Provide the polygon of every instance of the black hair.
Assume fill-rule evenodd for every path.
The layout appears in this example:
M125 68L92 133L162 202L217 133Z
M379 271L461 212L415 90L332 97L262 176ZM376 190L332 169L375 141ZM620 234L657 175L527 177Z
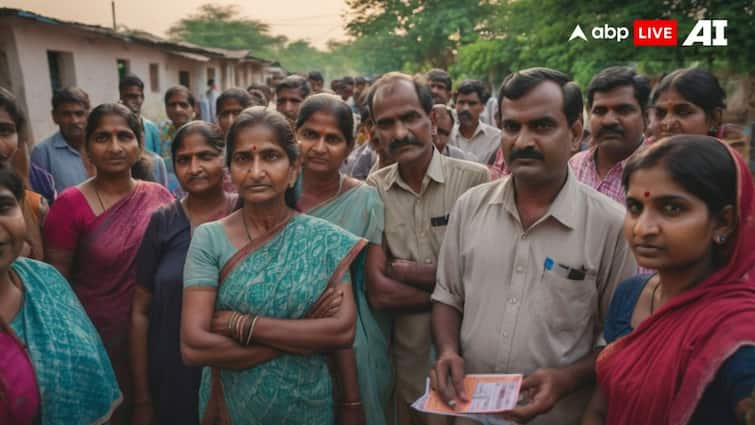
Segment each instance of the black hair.
M446 89L450 91L452 87L452 80L450 76L447 71L440 69L436 68L430 70L426 75L427 80L431 82L438 82L443 83L446 87Z
M353 78L350 76L346 76L341 79L341 81L342 83L348 85L354 85L355 83L354 78Z
M64 104L71 103L76 103L81 105L84 109L89 110L90 108L90 100L88 94L83 90L77 87L69 86L55 91L52 98L52 108L55 110Z
M164 98L164 103L167 105L171 97L178 94L182 94L186 96L189 104L193 107L195 106L195 98L192 92L186 87L182 85L178 85L170 88L166 91Z
M631 86L633 89L634 96L643 113L647 110L651 88L650 81L645 76L638 74L630 67L618 66L605 68L594 76L589 85L587 91L587 104L588 108L592 108L595 92L607 92L619 87Z
M270 87L264 84L253 83L247 87L247 92L251 91L252 90L258 90L262 92L265 97L265 99L268 103L272 95L272 91L271 93Z
M726 108L725 100L726 94L716 77L708 71L698 68L688 68L686 69L678 69L670 73L663 78L654 89L651 95L651 103L655 104L662 93L672 88L688 101L703 109L707 117L710 119L714 118L717 108L722 110Z
M292 75L287 77L282 80L276 85L275 90L276 95L280 93L280 91L287 89L299 90L303 98L306 98L310 94L311 90L310 86L306 79L300 76L296 75Z
M476 93L480 102L484 105L488 100L490 96L484 85L481 81L477 80L464 80L458 85L457 90L457 94L461 94L468 95L474 93Z
M309 97L302 103L295 125L297 131L315 112L325 112L333 115L337 121L338 127L342 134L349 148L353 147L354 143L353 131L354 121L352 109L339 97L331 94L321 93Z
M200 134L204 138L206 143L215 150L221 154L225 148L225 141L221 129L215 124L199 120L195 120L182 125L175 133L170 145L172 161L175 167L175 155L182 145L185 138L190 135L195 134Z
M85 145L89 144L91 138L94 134L103 118L108 115L117 115L125 119L127 125L135 135L139 146L143 148L144 144L144 138L143 129L141 121L132 111L122 104L116 103L105 103L94 108L88 117L85 132ZM136 179L150 181L155 181L152 169L152 160L145 151L140 158L131 166L132 176Z
M242 109L244 109L251 106L252 101L251 97L248 92L240 88L230 88L225 90L220 94L216 100L216 115L220 115L222 112L222 107L225 101L230 100L234 100L238 101Z
M16 128L17 133L21 134L26 123L26 119L23 110L20 108L16 96L8 90L0 86L0 108L4 109L10 116Z
M253 127L257 125L264 125L273 131L279 144L285 152L291 164L293 164L299 159L299 152L298 145L290 125L286 118L277 111L271 111L261 106L255 106L244 111L238 116L229 129L226 139L227 152L226 153L226 164L230 170L237 137L242 130ZM295 188L288 187L285 193L285 201L286 205L293 209L297 209L298 196Z
M363 84L367 84L368 82L366 78L362 76L357 76L354 80L356 85Z
M683 134L662 139L642 149L627 162L622 178L623 187L628 188L631 176L636 171L662 165L673 181L679 185L686 191L703 201L712 215L718 214L727 205L736 205L737 193L737 172L736 165L729 150L718 140L710 136Z
M497 98L499 106L499 117L502 112L503 98L507 98L516 100L524 96L537 86L544 82L549 81L556 83L561 89L563 96L563 111L569 126L573 125L576 120L581 119L583 108L583 102L581 92L579 86L571 80L571 77L564 73L553 69L541 67L536 67L523 70L510 74L505 78L502 84Z
M331 90L336 91L338 91L339 87L342 85L342 81L338 79L333 79L330 84Z
M22 180L12 168L0 168L0 186L8 189L13 195L19 204L23 202L25 195L25 188Z
M385 86L391 86L400 81L410 82L413 85L420 104L422 108L428 115L431 113L433 104L432 93L429 87L423 77L417 75L413 76L398 72L391 72L382 76L371 86L367 96L367 104L371 115L374 119L373 110L374 112L374 99L376 92Z
M433 106L434 110L436 108L442 107L442 108L446 113L449 117L451 121L452 127L456 124L456 119L453 108L449 107L450 106L437 104Z
M319 71L310 71L308 74L307 78L314 81L323 82L324 80L323 76L322 75Z
M139 77L134 74L128 73L120 80L118 88L119 88L119 92L129 87L135 86L140 88L140 90L144 91L144 83Z

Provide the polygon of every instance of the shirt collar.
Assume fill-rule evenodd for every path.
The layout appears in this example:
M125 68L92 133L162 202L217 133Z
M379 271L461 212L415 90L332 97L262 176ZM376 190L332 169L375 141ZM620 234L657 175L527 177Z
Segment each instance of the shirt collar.
M542 222L550 216L570 229L576 229L578 209L574 202L577 195L578 183L570 168L567 165L567 179L546 213L538 222ZM496 191L489 204L497 204L501 205L511 214L518 219L519 217L518 209L515 202L514 185L514 179L511 175L501 179L501 182L496 189Z
M444 165L445 160L443 155L439 152L437 148L433 146L433 155L430 163L428 166L422 185L422 190L423 192L430 180L434 181L441 184L445 182ZM404 182L399 173L399 164L395 163L386 175L386 180L389 188L397 184L405 190L410 191L409 185Z
M62 149L67 149L72 152L78 155L79 153L78 151L69 145L60 131L58 131L53 138L52 144L55 148Z
M638 151L642 147L646 145L646 141L647 139L643 136L641 141L638 145L636 149L626 158L613 166L612 169L619 165L621 171L625 165ZM591 167L597 175L597 158L596 158L598 146L592 146L589 150L587 157L590 163Z

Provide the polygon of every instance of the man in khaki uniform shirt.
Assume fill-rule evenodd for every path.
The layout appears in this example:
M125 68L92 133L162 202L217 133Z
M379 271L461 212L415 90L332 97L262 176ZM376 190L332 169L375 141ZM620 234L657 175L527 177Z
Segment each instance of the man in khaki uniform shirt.
M397 162L370 175L367 181L378 189L385 205L385 239L386 255L380 259L371 258L367 260L382 262L390 279L368 279L368 296L373 308L395 311L392 344L392 355L396 372L396 411L399 424L415 424L446 423L443 417L430 418L410 409L409 405L424 393L425 383L431 364L430 294L434 288L437 257L445 232L449 214L456 200L468 189L489 180L487 169L481 165L442 156L432 144L432 122L430 117L432 100L429 88L423 83L403 74L391 73L378 80L372 88L368 97L377 136Z
M583 107L579 90L562 72L540 68L521 71L506 79L501 90L502 151L512 172L511 177L474 188L459 199L452 213L448 230L440 255L436 289L433 294L433 326L439 350L439 358L433 371L434 383L452 404L468 396L453 393L462 390L455 384L467 373L522 373L526 375L522 388L530 393L528 402L504 415L507 419L542 425L576 425L589 401L596 350L601 345L602 325L616 284L636 273L636 263L623 236L623 207L577 180L568 167L569 150L582 132L577 116Z

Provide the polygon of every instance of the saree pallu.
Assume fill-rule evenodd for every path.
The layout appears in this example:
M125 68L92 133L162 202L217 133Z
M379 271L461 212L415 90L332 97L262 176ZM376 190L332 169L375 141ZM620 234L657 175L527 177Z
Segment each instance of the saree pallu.
M158 208L174 199L165 188L155 183L138 181L133 191L94 219L86 230L80 235L75 254L72 272L72 287L99 333L110 357L118 379L125 396L124 406L127 410L131 392L131 377L129 360L128 335L130 320L130 310L133 298L136 277L135 262L137 252L152 213Z
M40 400L36 379L30 358L22 342L18 340L15 334L4 320L0 318L0 424L7 425L32 425L38 415Z
M74 424L102 424L107 422L122 399L109 358L95 329L67 282L59 272L51 266L31 259L19 258L11 266L23 284L24 298L22 307L10 325L14 332L27 348L36 376L41 404L40 415L41 425Z
M736 235L725 248L730 253L728 263L716 271L697 286L672 299L640 324L633 332L609 345L599 355L596 365L598 382L608 401L607 425L684 425L690 421L707 386L711 383L722 364L742 346L755 346L755 240L755 193L746 164L727 146L737 170L737 226Z
M357 323L353 348L356 359L360 393L367 425L386 425L385 412L389 404L393 389L393 371L390 357L389 346L392 323L390 315L383 311L374 310L369 304L367 296L365 263L367 250L363 250L352 264L351 269L352 283L357 309ZM374 244L381 244L384 227L384 206L376 189L366 184L362 183L343 192L333 199L307 210L306 214L324 219Z
M255 240L235 254L222 269L215 310L233 310L241 313L281 319L302 319L313 306L328 286L346 281L349 277L348 268L365 245L365 241L323 220L303 215L296 215L287 222L266 235ZM244 370L218 369L225 407L232 425L272 424L331 425L334 420L332 386L328 368L328 357L326 353L307 356L284 353L269 362ZM200 417L204 417L205 409L216 409L216 402L208 408L211 385L211 369L206 367L203 372L200 394Z

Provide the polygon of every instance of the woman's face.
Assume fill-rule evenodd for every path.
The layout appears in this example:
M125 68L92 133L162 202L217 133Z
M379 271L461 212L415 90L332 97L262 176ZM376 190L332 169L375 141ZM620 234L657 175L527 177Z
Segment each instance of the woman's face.
M346 139L340 129L336 118L333 114L322 112L316 112L298 128L296 134L301 150L303 170L325 174L337 173L342 163L350 153L351 149L347 144Z
M712 217L705 203L673 181L662 164L654 167L635 171L629 181L627 191L627 210L624 223L624 234L640 266L651 269L662 270L679 270L712 263L712 248L716 239L722 235L729 237L730 230L718 218Z
M18 201L10 190L4 187L0 187L0 269L6 269L21 253L26 235L26 226L22 211Z
M14 121L8 112L2 107L0 107L0 167L7 168L11 168L11 162L16 152L18 151L19 143L18 129L17 129Z
M224 160L222 153L210 145L202 133L190 133L184 137L174 157L175 174L183 190L190 194L196 195L222 188Z
M86 146L88 157L99 173L118 174L129 171L139 158L142 152L142 148L135 134L128 125L125 118L115 114L107 114L102 117L97 127L87 142Z
M296 182L296 164L292 163L277 138L277 134L270 128L263 124L259 124L251 127L243 128L237 135L231 155L230 172L233 183L237 186L239 195L245 203L254 204L263 204L281 202L285 199L285 191Z
M653 135L656 140L678 134L690 134L707 135L709 131L715 124L708 117L703 109L687 100L672 87L661 93L659 97L651 109L651 127L654 131Z

